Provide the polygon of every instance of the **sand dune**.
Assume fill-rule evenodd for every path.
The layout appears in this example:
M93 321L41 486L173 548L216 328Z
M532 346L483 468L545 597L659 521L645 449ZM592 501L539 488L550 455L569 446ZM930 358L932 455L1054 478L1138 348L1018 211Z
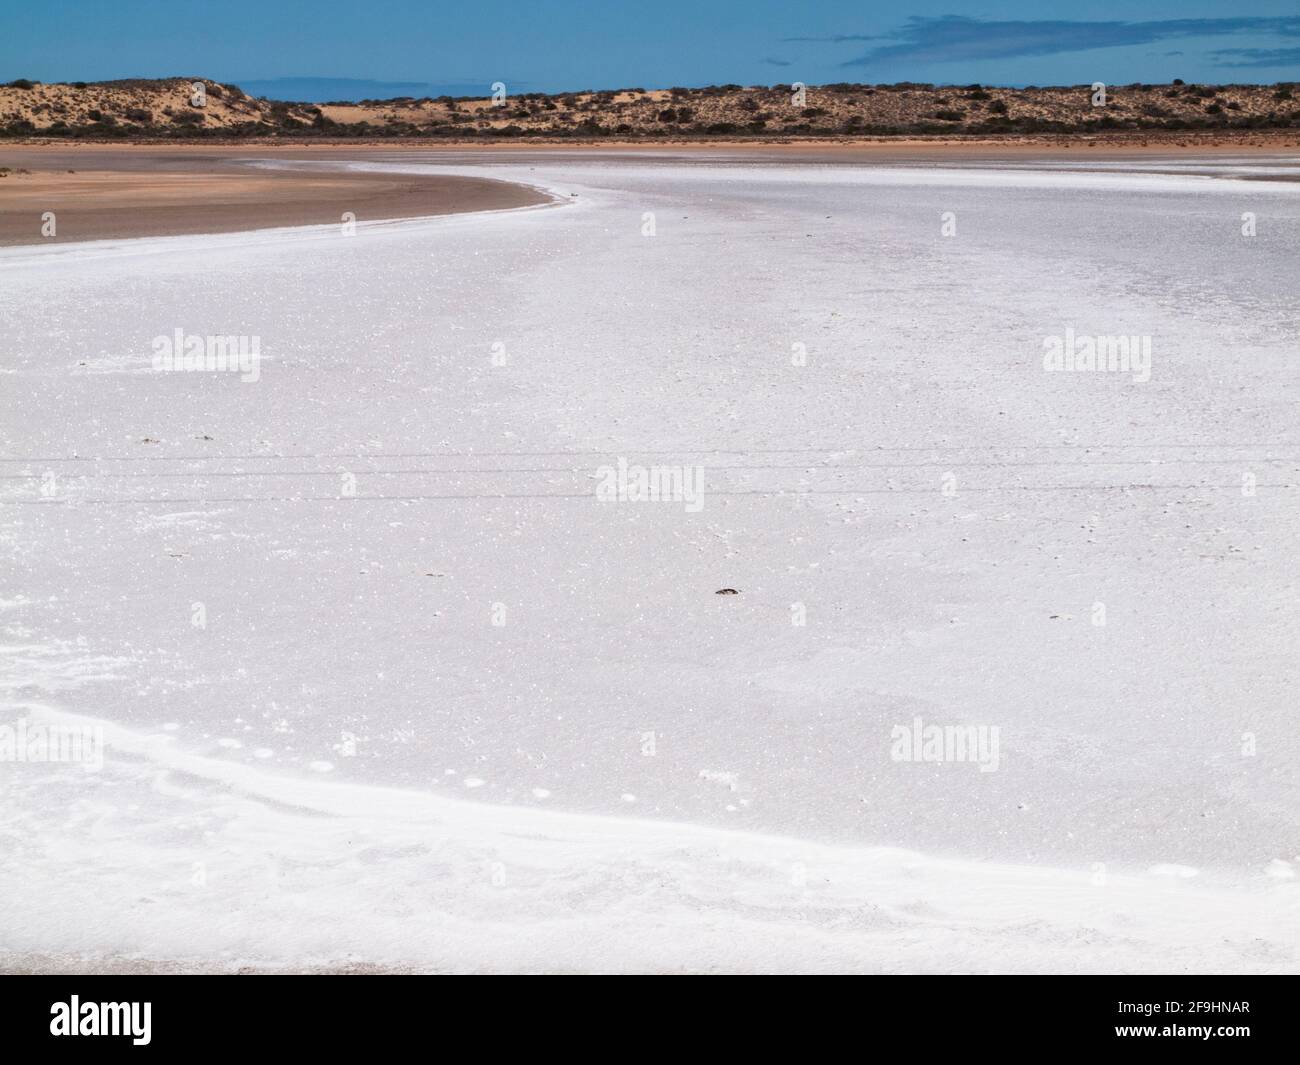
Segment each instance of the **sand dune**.
M1154 135L1180 133L1295 139L1300 113L1293 85L1108 85L1102 104L1091 85L1017 88L969 86L835 84L794 89L791 85L685 87L556 93L518 93L506 85L502 97L464 98L409 98L311 104L260 99L212 80L166 79L70 84L12 83L0 86L0 133L98 139L149 138L387 138L429 140L529 137L590 140L610 139L851 138L873 135L984 135L1140 133Z

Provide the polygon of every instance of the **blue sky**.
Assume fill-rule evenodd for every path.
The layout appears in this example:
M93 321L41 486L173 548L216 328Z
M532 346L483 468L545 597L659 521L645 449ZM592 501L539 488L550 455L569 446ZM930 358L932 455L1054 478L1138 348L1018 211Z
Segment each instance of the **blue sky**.
M1006 85L1151 82L1265 82L1300 79L1300 4L1295 0L1189 0L1140 4L1105 1L1051 6L1030 0L870 3L835 0L616 0L589 3L503 0L445 3L434 0L220 0L0 0L0 79L27 77L45 81L200 75L238 84L257 94L303 99L432 94L485 95L496 80L513 92L684 85L915 81Z

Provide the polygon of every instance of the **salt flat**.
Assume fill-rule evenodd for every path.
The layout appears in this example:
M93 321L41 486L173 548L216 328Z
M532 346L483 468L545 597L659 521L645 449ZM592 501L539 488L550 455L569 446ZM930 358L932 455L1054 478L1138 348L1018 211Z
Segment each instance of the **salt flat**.
M1050 165L876 166L535 154L500 161L468 154L431 163L391 153L361 165L507 178L547 188L556 206L425 220L87 244L0 250L3 626L5 719L103 728L104 768L0 762L0 945L15 955L87 955L218 967L370 964L450 969L1295 970L1299 908L1295 698L1299 185L1212 173L1071 170ZM152 343L176 332L258 338L258 375L155 371ZM1045 338L1139 336L1150 344L1149 380L1135 372L1045 372ZM896 736L917 723L997 729L997 763L899 760ZM702 469L703 503L598 499L602 468Z

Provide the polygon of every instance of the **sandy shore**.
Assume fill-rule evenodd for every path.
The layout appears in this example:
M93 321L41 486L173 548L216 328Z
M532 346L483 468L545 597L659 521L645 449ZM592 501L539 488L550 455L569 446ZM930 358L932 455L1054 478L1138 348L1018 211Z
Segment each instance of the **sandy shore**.
M595 159L643 153L661 158L763 159L851 165L921 162L1050 159L1077 164L1113 159L1167 158L1180 155L1297 155L1300 151L1282 138L1157 140L1027 139L992 140L907 139L776 143L646 142L463 144L412 147L393 143L266 145L24 144L0 148L0 166L10 170L0 181L0 246L146 236L226 232L285 226L339 223L347 211L361 221L522 207L546 201L544 193L517 183L465 177L251 169L250 159L302 160L423 159L432 162L500 154L513 160L580 153ZM42 232L45 212L55 212L54 236Z
M253 170L243 161L253 157L290 157L291 153L241 152L185 149L60 147L0 149L0 166L11 170L0 182L0 246L146 236L227 232L286 226L339 223L347 211L362 221L511 208L546 202L546 195L521 184L465 177ZM43 215L54 212L55 235L43 235Z

